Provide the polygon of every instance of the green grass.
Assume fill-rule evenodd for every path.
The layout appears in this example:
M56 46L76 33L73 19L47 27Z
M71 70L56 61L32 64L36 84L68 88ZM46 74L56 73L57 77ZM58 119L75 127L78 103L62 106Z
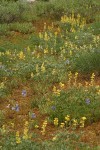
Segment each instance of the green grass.
M60 149L67 150L65 149L69 150L73 150L77 148L82 150L86 149L87 150L99 150L99 146L94 146L90 147L87 143L81 142L79 142L80 138L84 133L76 134L73 130L71 133L65 130L66 131L60 131L55 135L53 136L57 138L54 141L50 140L46 140L43 142L44 141L37 142L33 142L29 140L22 140L20 144L16 144L15 139L16 138L12 135L11 135L7 137L6 136L6 141L4 145L3 143L1 147L4 149L2 150L11 150L9 149L17 150L21 150L25 149L29 150L33 149L38 150L53 150L51 149L58 150L62 150ZM34 138L37 136L33 133Z

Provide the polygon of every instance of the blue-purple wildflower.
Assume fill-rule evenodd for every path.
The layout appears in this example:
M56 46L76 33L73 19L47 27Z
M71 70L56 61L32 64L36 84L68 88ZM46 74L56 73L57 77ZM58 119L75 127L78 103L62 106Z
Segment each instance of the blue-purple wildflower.
M27 93L27 91L26 90L22 90L22 96L25 97L26 97Z
M12 109L12 110L16 110L14 111L19 112L19 105L17 103L14 108L13 106Z
M35 119L36 118L36 114L34 113L32 113L31 116L32 119Z
M56 110L56 106L51 106L51 108L54 112Z
M65 62L66 65L69 65L70 63L69 59L68 58Z
M88 97L85 101L88 106L90 103L90 99Z

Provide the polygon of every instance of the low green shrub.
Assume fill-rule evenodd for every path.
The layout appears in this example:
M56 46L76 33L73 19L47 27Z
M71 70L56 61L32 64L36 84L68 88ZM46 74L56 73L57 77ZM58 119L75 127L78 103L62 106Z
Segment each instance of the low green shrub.
M34 31L34 27L32 23L21 23L17 22L15 23L9 24L10 31L16 31L22 33L28 33L26 34L33 32Z
M78 0L75 1L73 0L70 3L70 0L63 0L58 2L57 0L52 0L46 1L48 0L45 0L41 1L37 1L31 4L29 3L17 1L1 1L0 4L0 22L3 23L9 23L21 20L28 21L32 21L36 20L38 16L50 16L53 18L60 19L60 18L63 13L67 13L65 14L70 15L73 10L76 16L78 13L81 14L82 17L86 18L87 22L92 22L95 20L97 20L97 16L99 13L99 2L98 0L92 1L94 0L90 0L83 2L83 0L78 1Z
M4 113L4 111L0 110L0 127L2 125L5 118Z
M100 53L99 49L94 49L93 52L86 52L80 53L80 55L78 57L74 58L74 60L72 66L72 70L85 74L90 74L94 72L95 73L98 75L100 75Z
M85 87L80 87L80 88L72 86L69 90L68 88L67 91L62 91L61 90L60 95L52 95L50 99L52 101L46 101L45 104L41 102L39 106L40 108L40 110L45 110L45 111L48 115L49 113L50 119L53 123L54 118L58 118L59 122L59 123L64 122L66 116L68 115L72 118L70 119L78 119L78 121L79 121L81 117L85 116L87 119L87 123L95 122L96 121L100 119L100 111L99 109L100 105L99 98L98 89L94 87L89 86L87 90ZM44 102L44 99L43 100Z
M9 35L9 25L5 24L0 24L0 35Z
M56 134L55 134L53 139L52 140L48 140L42 141L41 142L35 141L36 142L29 140L24 140L21 138L20 137L21 141L22 142L17 144L14 135L10 135L5 137L2 142L3 143L0 143L1 144L1 148L3 148L5 150L12 150L10 149L17 150L21 150L25 149L29 150L33 149L31 150L53 150L51 149L58 150L62 150L60 149L67 150L65 149L70 150L78 149L85 150L83 149L90 150L98 150L99 147L93 146L89 146L89 144L82 142L81 142L80 138L82 137L83 133L77 134L73 131L71 132L69 132L65 130L64 131L60 131Z
M0 23L10 23L18 20L21 12L20 13L19 7L17 2L9 2L5 1L5 2L0 3Z
M99 26L100 28L100 21L96 22L95 22L91 24L90 23L89 30L89 31L93 33L95 35L99 35L100 31Z

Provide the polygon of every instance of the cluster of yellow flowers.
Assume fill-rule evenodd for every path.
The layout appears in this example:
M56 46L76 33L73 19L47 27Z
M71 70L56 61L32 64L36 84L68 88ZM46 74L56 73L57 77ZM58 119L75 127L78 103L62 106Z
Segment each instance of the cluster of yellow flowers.
M37 130L39 127L39 125L36 124L35 127Z
M70 87L71 84L72 74L71 70L68 75L68 84ZM76 85L78 76L78 72L75 72L74 79L74 85Z
M27 120L24 125L24 126L23 139L27 140L29 137L29 132L28 134L29 130L29 122Z
M68 84L70 87L71 84L72 74L71 70L68 75Z
M81 117L80 121L79 123L77 119L71 119L69 115L68 115L66 116L65 117L65 122L61 122L60 125L61 128L67 127L67 126L70 121L70 125L71 125L76 128L79 124L79 127L82 127L80 128L84 127L85 123L86 117ZM58 118L54 118L54 125L57 126L59 125L59 121Z
M72 122L73 120L73 125L72 123L73 127L75 127L79 124L78 123L77 119L73 119Z
M29 134L29 122L27 121L25 121L23 134L22 138L25 140L29 140L27 139L31 138L31 134ZM21 143L21 138L18 130L16 133L16 143L19 144ZM12 127L14 127L14 124L12 122Z
M83 128L85 124L86 117L81 117L79 124L77 119L73 119L72 122L73 120L73 124L72 124L75 128L79 125L80 128Z
M54 118L54 125L57 126L58 126L59 122L58 118Z
M24 55L23 51L21 51L18 56L20 58L18 59L24 60L25 59L25 55Z
M53 93L59 96L60 96L60 94L61 90L57 89L55 85L53 88Z
M14 123L10 122L12 123L10 124L12 129L14 128Z
M48 48L45 48L44 50L44 54L48 54L49 53Z
M78 72L76 72L74 78L74 85L76 85L78 76Z
M80 127L82 127L83 128L85 123L86 117L82 117L80 121Z
M34 76L33 71L31 74L31 78L35 77Z
M55 75L57 73L56 69L53 69L52 71L52 75Z
M92 87L94 85L95 75L96 74L92 73L90 84Z
M65 124L67 125L70 120L70 116L68 115L66 116L65 117Z
M41 71L44 73L46 69L45 70L44 61L41 66Z
M61 23L70 23L72 27L71 30L73 32L75 32L74 25L76 25L80 27L81 28L83 28L86 23L86 21L84 18L82 19L79 13L75 19L75 16L73 12L72 11L72 15L70 16L65 15L61 17Z
M65 127L65 123L62 122L60 125L61 128L64 128Z
M46 119L43 123L42 128L41 126L42 130L41 132L43 136L44 135L45 135L46 128L47 124L47 120Z
M44 61L41 66L41 72L43 72L43 74L46 70L44 63ZM39 70L39 66L40 65L36 64L36 72L38 76L40 72ZM31 72L31 78L35 77L34 76L33 72L32 74Z
M19 133L19 131L17 131L16 134L16 143L19 144L21 143L21 139Z
M47 41L49 40L49 37L46 31L44 34L44 40Z
M60 81L59 85L61 89L64 88L65 85L61 82Z
M5 87L4 82L1 82L0 85L0 89L4 89Z
M55 85L53 88L53 93L59 96L60 96L60 93L62 89L64 89L65 84L61 82L59 84L59 89L57 89Z
M6 133L6 127L7 126L3 125L1 131L2 134Z
M53 141L57 140L57 136L55 136L52 138L52 142Z

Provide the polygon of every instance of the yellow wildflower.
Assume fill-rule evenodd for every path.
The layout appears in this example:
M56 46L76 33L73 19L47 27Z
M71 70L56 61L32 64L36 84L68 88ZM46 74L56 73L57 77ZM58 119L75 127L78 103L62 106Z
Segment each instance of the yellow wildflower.
M42 33L40 31L39 33L39 38L42 39L43 37Z
M33 71L31 74L31 78L35 77L34 76Z
M1 82L0 87L0 89L3 89L5 87L4 82Z
M61 81L59 84L62 89L64 86L64 85Z
M97 94L100 95L100 90L98 90Z
M19 144L21 143L21 139L19 135L19 131L17 131L16 134L16 143Z
M57 89L56 90L56 86L53 87L53 92L55 93Z
M54 93L57 94L59 97L60 95L61 89L60 91L59 89Z
M11 127L14 128L14 123L11 123Z
M78 123L77 119L73 119L73 125L75 128L78 124Z
M45 128L41 131L42 135L45 135Z
M71 70L68 75L68 83L70 87L71 82L72 74Z
M58 118L54 118L54 125L57 126L58 126Z
M45 69L44 62L41 66L41 71L44 72L45 72Z
M88 119L85 117L80 118L83 120L84 120Z
M45 130L47 125L47 121L46 119L43 123L42 128L41 126L42 130L41 132L43 136L44 134L45 136Z
M48 53L48 49L46 49L48 48L44 49L44 54L47 54Z
M81 117L80 123L80 127L84 127L85 122L86 118L87 117Z
M84 121L82 119L80 122L80 127L83 128L84 126Z
M56 35L54 36L57 36L58 32L53 33Z
M35 128L38 129L40 127L37 125L35 125Z
M44 40L47 41L48 41L49 37L46 31L44 35Z
M4 134L6 132L6 128L4 124L2 127L2 133Z
M28 54L30 51L30 47L28 45L27 50Z
M65 118L66 121L70 121L70 116L68 114Z
M39 67L37 63L36 66L36 73L39 73Z
M62 128L64 128L65 124L66 123L61 123L60 126Z
M24 125L24 126L23 139L27 140L29 137L28 133L29 129L29 122L27 120Z
M9 50L7 50L5 54L9 56L11 54Z
M25 59L25 56L22 50L19 54L19 59Z
M55 75L56 74L56 70L54 69L53 68L52 75Z
M92 72L91 81L90 85L93 86L95 77L95 74L93 73Z
M55 141L57 138L57 136L54 136L52 139L52 141Z
M74 85L76 85L78 74L78 72L76 72L74 78Z

